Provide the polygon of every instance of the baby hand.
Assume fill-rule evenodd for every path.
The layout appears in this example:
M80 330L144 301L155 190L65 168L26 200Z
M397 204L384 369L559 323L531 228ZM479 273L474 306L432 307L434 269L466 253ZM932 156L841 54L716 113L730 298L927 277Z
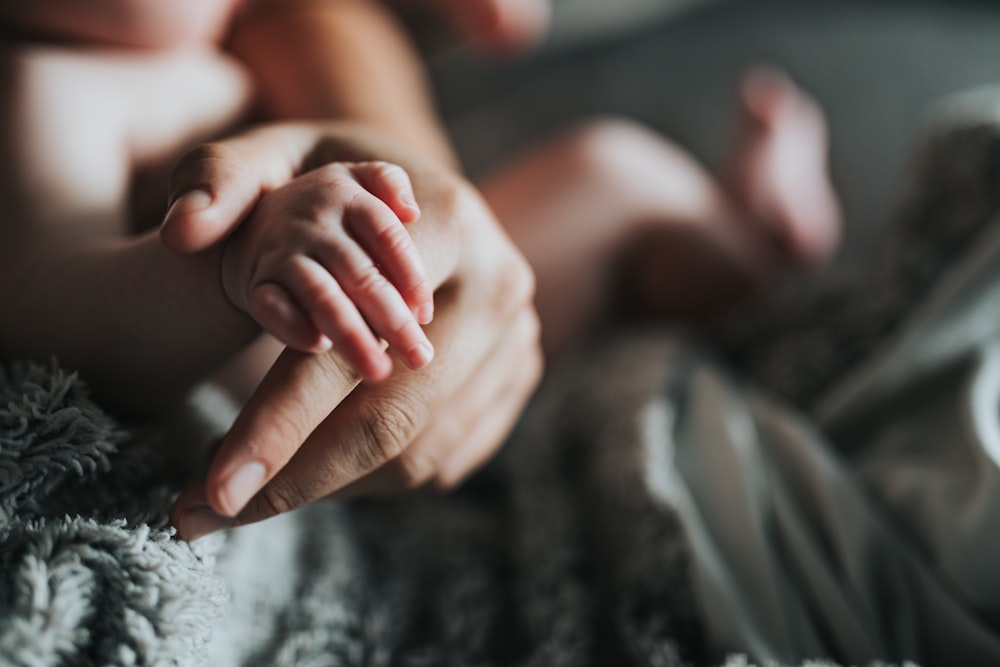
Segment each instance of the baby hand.
M377 336L382 338L414 370L429 364L434 351L420 325L429 323L433 316L433 297L420 257L405 225L420 216L406 171L386 162L334 162L304 174L265 195L231 239L222 258L222 284L232 303L250 314L264 329L288 346L305 352L322 352L335 347L364 379L375 382L388 376L393 366Z

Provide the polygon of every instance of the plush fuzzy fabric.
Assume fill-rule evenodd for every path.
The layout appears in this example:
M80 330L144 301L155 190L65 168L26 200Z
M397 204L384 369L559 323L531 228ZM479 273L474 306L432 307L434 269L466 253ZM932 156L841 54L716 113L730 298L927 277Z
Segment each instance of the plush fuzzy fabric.
M322 503L273 521L191 544L178 540L165 521L171 491L158 478L170 447L148 430L128 432L89 400L82 381L57 367L19 364L0 374L0 663L14 665L541 665L703 665L707 658L688 579L685 541L673 512L648 490L642 420L636 417L657 378L648 364L627 365L612 385L614 400L587 398L583 385L570 386L539 403L500 462L454 496L345 506ZM750 663L734 656L726 665L740 667Z
M251 664L256 665L368 664L443 665L500 664L591 665L596 655L606 656L615 664L682 664L682 656L700 656L698 628L684 573L684 546L671 512L630 491L630 478L641 474L636 457L615 455L616 465L605 466L607 456L568 456L569 439L546 438L519 446L496 467L452 497L344 506L321 504L278 520L192 545L177 539L164 520L171 495L157 475L171 446L147 430L129 434L88 399L82 381L58 368L23 364L5 368L0 377L0 654L7 665Z
M499 461L455 495L341 505L320 503L274 520L191 544L178 540L164 519L176 481L164 483L162 471L175 469L171 453L185 451L178 439L207 440L220 425L193 418L183 427L125 430L90 400L80 379L54 366L19 364L2 368L0 381L0 663L14 665L397 665L415 666L500 665L536 666L720 664L709 655L691 582L688 544L658 474L666 455L645 414L662 389L666 364L661 335L626 341L542 393ZM736 656L725 661L726 667L749 667L747 659ZM202 393L201 406L218 400Z

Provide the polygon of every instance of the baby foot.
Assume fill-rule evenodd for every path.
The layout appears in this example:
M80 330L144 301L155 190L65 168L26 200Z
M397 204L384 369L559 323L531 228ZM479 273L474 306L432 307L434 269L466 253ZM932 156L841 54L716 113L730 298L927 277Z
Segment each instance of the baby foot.
M827 169L828 141L826 122L816 102L800 90L780 71L767 68L755 68L746 74L740 84L739 99L741 127L732 164L731 188L733 197L751 221L761 226L763 232L772 239L781 259L796 266L813 266L828 260L839 243L842 225L840 209Z

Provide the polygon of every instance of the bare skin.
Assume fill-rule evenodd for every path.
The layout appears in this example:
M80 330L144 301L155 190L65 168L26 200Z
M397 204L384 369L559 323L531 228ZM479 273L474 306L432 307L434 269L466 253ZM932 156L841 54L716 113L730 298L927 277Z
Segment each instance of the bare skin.
M438 314L427 333L440 352L434 363L417 374L398 364L383 384L361 384L348 359L338 353L311 355L285 351L263 380L220 449L206 480L178 498L173 516L183 536L192 538L221 528L257 520L331 494L339 497L455 484L495 452L538 378L541 366L537 347L538 321L531 307L532 275L479 198L450 171L455 163L421 87L419 66L384 15L371 3L347 0L332 5L304 0L292 12L251 16L233 36L233 48L245 55L270 111L301 117L339 117L349 121L339 125L276 126L207 147L184 159L174 177L173 201L199 188L210 194L210 206L181 214L165 237L204 253L158 263L115 238L109 251L68 263L80 269L41 284L43 303L56 304L72 289L86 306L66 314L58 307L51 312L76 327L104 295L139 284L139 298L149 298L155 289L173 290L155 298L174 309L204 308L204 320L188 339L171 337L167 321L149 316L150 338L137 338L131 322L119 322L135 348L149 343L159 326L190 371L170 386L174 393L201 377L257 336L255 324L230 303L220 285L205 291L221 273L222 253L211 248L224 237L242 233L241 222L260 200L310 171L304 166L382 160L400 165L410 177L424 213L412 229L413 239L426 263ZM484 186L495 208L511 221L510 231L540 269L548 270L532 219L580 236L581 243L549 273L553 287L593 271L599 278L616 253L649 229L664 241L687 229L707 242L715 258L745 259L751 276L771 256L742 249L728 214L732 199L699 170L688 170L676 149L631 126L595 126L561 143L563 149L514 166ZM137 378L126 362L148 365L137 348L134 360L117 348L85 337L79 343L84 364L96 349L116 357L93 362L96 375L127 390ZM529 167L557 163L582 151L589 157L574 181L550 181L555 187L518 202L517 188L532 186ZM324 85L304 85L283 75L300 62L309 62L306 79ZM147 311L147 304L105 305L120 318ZM569 314L565 321L584 324L609 301L597 298L598 308ZM767 247L757 226L746 224L744 238ZM630 173L638 152L617 150L623 145L650 151ZM597 212L594 194L607 194L610 207ZM145 378L177 372L174 368L154 368ZM215 328L206 352L206 322ZM599 257L597 241L611 239ZM90 323L96 335L108 322ZM184 270L173 283L173 265ZM197 347L185 358L182 345ZM411 104L385 103L411 97ZM370 48L371 58L355 57Z
M641 127L617 121L598 123L556 139L508 166L482 186L493 209L507 221L507 229L536 270L543 341L549 355L556 356L584 340L588 330L621 294L611 292L609 276L622 253L631 250L631 242L652 231L661 243L653 247L662 254L639 256L654 271L662 271L666 282L625 285L626 290L644 289L660 298L667 287L670 300L657 302L655 315L676 315L679 307L673 296L709 301L715 308L802 263L803 257L787 253L771 241L777 227L795 233L797 224L813 223L810 212L788 205L788 218L760 218L735 203L736 197L676 148ZM175 516L184 535L191 537L262 518L324 493L342 498L432 484L445 487L460 478L450 472L481 464L489 454L479 447L442 449L431 444L439 432L434 428L392 459L396 464L349 483L343 459L325 469L323 481L303 466L314 465L326 446L306 435L289 436L286 430L299 428L278 418L284 402L277 387L296 384L299 378L279 362L253 397L220 449L205 486L190 490L178 502ZM737 141L736 165L780 174L784 163L772 164L774 152L764 149L783 139L784 124L748 125L752 130ZM804 160L822 180L816 187L830 187L822 167L826 157L821 140L799 154L777 153L781 159ZM670 263L674 243L692 233L702 254L681 268ZM808 99L787 81L776 91L822 127L814 105L797 106ZM475 391L459 397L490 413L488 393ZM333 432L347 425L334 413L312 433ZM466 329L467 341L486 336L486 332ZM691 277L715 282L708 286L689 283ZM779 203L784 206L782 185L774 183ZM433 379L436 363L418 377ZM302 450L288 446L306 437ZM510 415L497 409L498 424ZM752 190L767 180L744 183ZM253 495L267 479L262 497ZM683 283L685 289L672 289L672 283ZM650 278L648 271L633 277ZM299 487L302 481L318 486Z
M392 372L392 361L381 346L380 337L413 369L424 368L433 358L433 348L420 326L433 318L432 294L423 264L404 224L415 222L420 214L407 174L401 167L382 161L354 163L335 162L315 168L264 196L225 248L222 264L222 282L229 299L283 344L302 351L320 353L336 348L366 381L384 380ZM210 199L206 192L196 192L193 196Z
M730 172L725 178L735 203L771 237L779 259L792 266L810 267L827 261L839 245L842 228L840 207L827 170L828 138L825 118L813 99L797 90L782 72L767 68L756 68L744 76L739 89L740 129L731 160Z
M188 154L175 171L171 201L200 188L211 195L209 207L183 212L164 240L183 238L189 249L206 237L208 248L186 256L169 251L154 232L133 232L155 221L130 211L128 187L133 168L173 160L193 143L225 130L243 115L251 93L244 71L217 53L149 54L150 59L181 57L182 65L165 64L180 85L161 88L144 59L96 56L92 59L58 49L12 50L5 64L1 149L19 177L0 193L7 215L0 231L0 303L20 326L4 328L0 347L5 357L58 356L83 371L103 402L140 414L161 412L259 336L259 327L227 298L221 284L223 250L214 242L231 234L262 198L312 170L333 163L390 162L406 170L422 214L409 230L426 268L438 315L428 332L440 352L427 372L414 373L400 363L378 388L362 383L343 355L285 352L247 409L217 467L254 460L268 472L240 503L246 520L260 519L281 508L279 497L295 505L334 491L305 478L334 465L342 474L323 478L342 487L382 489L455 484L497 449L538 381L541 365L532 295L532 274L474 190L453 172L453 158L423 90L422 69L398 27L377 4L363 0L300 0L245 16L234 29L230 45L254 74L258 97L265 109L306 119L295 125L272 124ZM188 537L189 515L201 510L179 503L175 518ZM217 494L233 488L225 475L197 488ZM206 85L206 95L175 95L188 82ZM177 128L187 105L194 105L196 118ZM82 121L91 131L52 135ZM218 95L225 104L202 114L199 109ZM71 125L57 116L80 111ZM266 452L249 446L253 443L272 443ZM281 469L290 456L296 462L286 474ZM247 376L259 382L260 367ZM131 110L123 117L107 110Z
M708 317L790 273L821 264L834 253L841 227L839 207L828 175L825 122L816 104L785 77L770 70L752 70L742 81L738 97L741 122L730 160L731 175L722 180L708 173L685 152L643 127L624 120L599 121L577 128L525 153L483 180L481 190L537 273L537 303L543 326L543 346L550 363L580 345L588 333L611 321L625 301L646 317L673 318Z
M177 160L178 150L223 131L243 115L250 100L250 86L244 74L231 60L215 54L168 54L126 58L101 52L87 55L40 47L8 52L3 56L0 147L7 163L19 165L0 186L0 201L7 214L1 227L0 308L15 326L5 326L0 333L0 348L7 357L58 358L85 374L101 399L126 411L162 410L257 334L257 327L218 290L206 289L218 284L222 252L179 258L162 245L155 231L135 232L135 227L155 226L155 220L134 221L130 211L129 174L164 160ZM86 132L58 118L70 109ZM171 94L178 85L193 92L185 97ZM148 387L139 396L132 386Z

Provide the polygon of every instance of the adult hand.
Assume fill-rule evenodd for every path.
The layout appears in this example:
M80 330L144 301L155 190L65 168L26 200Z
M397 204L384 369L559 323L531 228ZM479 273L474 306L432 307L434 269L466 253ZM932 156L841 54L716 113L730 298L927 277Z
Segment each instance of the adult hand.
M205 481L185 490L175 503L171 516L182 537L193 539L219 529L262 520L323 497L387 493L424 487L450 488L491 457L506 436L542 374L537 318L532 305L534 277L474 189L455 176L418 160L355 126L278 125L195 151L178 167L172 190L174 199L194 191L207 193L208 206L176 213L170 225L196 227L199 216L212 221L189 250L221 240L239 221L222 219L247 211L258 194L283 178L282 163L292 171L335 160L387 160L403 166L410 175L424 216L410 228L435 290L435 318L426 331L438 351L432 365L413 372L398 363L390 378L378 384L360 384L348 365L334 352L315 356L287 350L277 361L222 442Z

